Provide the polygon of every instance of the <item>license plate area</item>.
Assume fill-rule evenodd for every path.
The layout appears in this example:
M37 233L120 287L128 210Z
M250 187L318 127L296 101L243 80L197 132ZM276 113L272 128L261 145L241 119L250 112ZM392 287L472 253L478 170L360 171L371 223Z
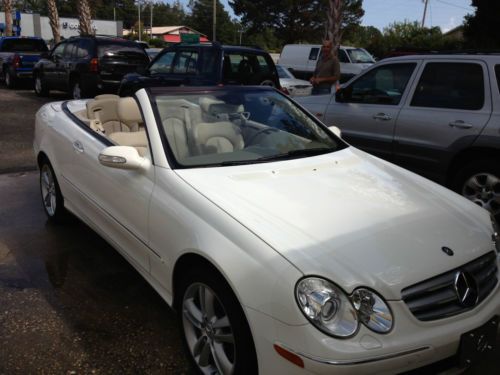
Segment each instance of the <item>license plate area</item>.
M498 327L500 318L497 315L482 326L466 333L461 336L459 351L459 363L461 367L468 367L477 362L486 355L495 349Z

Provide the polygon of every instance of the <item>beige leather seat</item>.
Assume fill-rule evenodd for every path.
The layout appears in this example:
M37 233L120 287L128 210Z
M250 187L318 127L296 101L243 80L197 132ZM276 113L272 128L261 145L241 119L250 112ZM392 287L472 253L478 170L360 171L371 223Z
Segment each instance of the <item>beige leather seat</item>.
M176 157L176 158L181 160L194 154L192 151L191 122L188 109L183 107L171 107L166 109L164 115L164 119L162 122L163 128L169 142L170 146Z
M141 117L137 122L125 121L119 117L118 106L122 103L126 103L134 111L136 107L138 113L139 111L137 104L133 98L126 98L107 97L96 100L87 101L87 116L91 122L90 126L95 130L103 132L108 135L117 132L122 132L139 131L139 124L143 122ZM126 100L125 102L121 101Z
M117 117L124 128L129 129L126 131L120 131L107 134L112 141L119 145L135 147L141 156L147 155L148 149L148 142L146 132L143 130L139 130L138 124L143 122L139 108L136 101L130 97L125 98L120 98L117 102L116 109L117 113Z
M229 119L229 114L245 112L243 105L239 105L229 104L217 99L208 97L203 97L199 99L199 103L201 110L201 117L205 122L214 121L225 121Z
M221 153L230 152L244 148L244 140L238 128L229 121L219 121L221 122L199 123L193 126L193 136L197 146L198 153L200 154Z

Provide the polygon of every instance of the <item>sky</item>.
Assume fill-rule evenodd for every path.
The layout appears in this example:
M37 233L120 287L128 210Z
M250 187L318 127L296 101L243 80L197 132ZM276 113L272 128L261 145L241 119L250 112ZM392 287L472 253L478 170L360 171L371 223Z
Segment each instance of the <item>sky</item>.
M366 26L374 26L382 30L390 24L396 21L398 22L406 20L421 22L424 8L424 0L364 0L363 3L365 14L362 20L362 24ZM474 13L474 8L470 7L471 0L429 0L425 23L426 27L439 26L445 32L453 28L462 24L464 16L469 13ZM228 0L220 0L231 15L234 16L232 9L228 4ZM181 0L184 4L188 4L188 0Z

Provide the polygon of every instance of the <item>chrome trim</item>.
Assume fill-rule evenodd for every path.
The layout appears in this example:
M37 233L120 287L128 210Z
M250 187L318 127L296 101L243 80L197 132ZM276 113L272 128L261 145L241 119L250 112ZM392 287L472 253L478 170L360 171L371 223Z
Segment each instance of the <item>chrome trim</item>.
M431 347L427 346L409 350L378 356L359 359L347 360L333 360L317 357L307 354L302 353L294 350L283 344L279 342L275 342L275 344L295 354L313 361L320 363L329 365L342 366L357 365L375 362L412 354L431 349Z

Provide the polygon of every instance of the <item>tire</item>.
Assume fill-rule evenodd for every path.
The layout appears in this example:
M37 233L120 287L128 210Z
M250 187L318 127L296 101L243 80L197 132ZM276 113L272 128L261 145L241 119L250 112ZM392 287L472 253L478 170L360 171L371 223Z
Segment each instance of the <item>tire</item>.
M40 189L42 201L42 205L49 220L55 223L62 223L66 221L68 217L68 214L64 207L64 200L60 189L53 169L49 161L46 159L41 162L40 169Z
M4 81L6 86L10 89L14 89L16 85L16 79L9 70L6 70L4 73Z
M37 72L34 76L34 90L36 95L40 97L45 97L49 96L49 90L41 74Z
M451 185L452 189L480 206L486 209L498 219L500 218L500 164L490 159L478 159L467 164L460 169L454 176Z
M250 330L241 306L236 297L224 279L216 272L204 267L191 269L181 282L179 292L182 297L180 301L179 312L180 325L183 330L184 343L194 368L201 374L258 374L256 353ZM200 302L200 295L204 296L205 304L203 308Z
M70 94L72 98L76 100L79 99L83 99L91 97L90 93L88 91L83 84L83 83L82 79L77 78L73 78L71 82L70 89Z

